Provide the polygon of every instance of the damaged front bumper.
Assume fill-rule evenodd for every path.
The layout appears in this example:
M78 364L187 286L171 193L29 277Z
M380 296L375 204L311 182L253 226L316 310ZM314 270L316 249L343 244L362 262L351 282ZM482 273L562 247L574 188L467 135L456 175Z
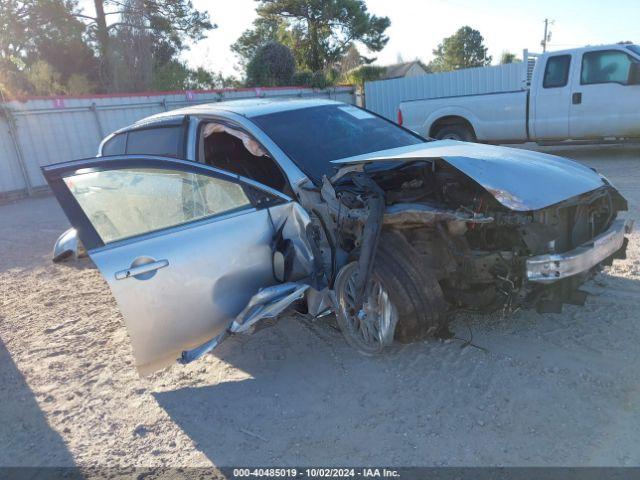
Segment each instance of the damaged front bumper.
M625 234L631 233L633 226L633 220L618 219L614 221L609 229L586 243L568 252L557 254L548 254L531 257L526 261L526 278L531 282L547 284L587 271L617 253L625 244Z

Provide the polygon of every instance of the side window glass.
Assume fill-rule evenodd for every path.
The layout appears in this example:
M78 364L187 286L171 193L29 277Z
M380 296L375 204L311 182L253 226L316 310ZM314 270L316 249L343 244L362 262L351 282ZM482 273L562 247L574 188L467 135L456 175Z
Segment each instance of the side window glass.
M571 56L569 55L560 55L558 56L552 56L547 59L544 75L543 88L552 88L563 87L567 85L568 81Z
M104 156L115 155L121 155L125 153L126 143L126 133L116 135L108 141L103 145L101 154Z
M180 125L173 127L161 127L130 131L128 137L126 150L127 154L140 154L157 155L178 158L182 157L181 147L183 143L183 134L184 130Z
M630 64L632 63L630 56L623 52L614 50L600 51L588 52L583 55L581 69L581 84L616 83L626 84L628 80Z
M214 177L175 170L136 168L77 174L64 179L67 186L105 244L126 238L151 232L250 207L251 203L242 187L235 183Z

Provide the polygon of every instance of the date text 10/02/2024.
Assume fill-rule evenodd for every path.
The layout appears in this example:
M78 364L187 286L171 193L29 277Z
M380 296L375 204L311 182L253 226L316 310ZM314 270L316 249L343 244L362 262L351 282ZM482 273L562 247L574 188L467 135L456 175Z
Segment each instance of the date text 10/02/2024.
M385 468L307 468L303 469L289 468L256 468L252 469L246 468L240 468L238 469L233 469L233 476L236 477L296 478L306 477L311 478L354 478L358 477L367 478L396 478L400 476L399 471Z

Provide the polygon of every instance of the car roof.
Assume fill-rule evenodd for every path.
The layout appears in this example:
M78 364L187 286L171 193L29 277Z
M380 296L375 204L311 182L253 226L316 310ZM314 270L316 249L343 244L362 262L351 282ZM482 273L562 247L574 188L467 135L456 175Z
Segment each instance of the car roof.
M173 124L177 120L187 115L200 115L230 113L241 115L249 118L267 114L326 105L340 105L344 103L332 100L313 98L279 97L281 98L261 98L243 99L195 105L157 114L147 117L117 131L117 133L150 125L165 124Z

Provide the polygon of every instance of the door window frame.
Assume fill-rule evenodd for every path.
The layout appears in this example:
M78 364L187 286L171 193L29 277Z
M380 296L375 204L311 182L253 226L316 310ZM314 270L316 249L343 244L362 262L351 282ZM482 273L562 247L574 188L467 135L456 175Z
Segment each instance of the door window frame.
M206 165L191 161L159 156L130 155L97 157L42 167L43 174L71 223L77 230L78 235L87 251L113 247L174 230L180 230L211 221L217 221L226 217L259 210L292 201L288 196L269 187L249 179ZM183 223L129 237L105 244L77 200L64 181L65 177L82 174L136 168L147 168L163 170L173 170L202 175L238 184L243 188L250 202L246 207L218 213Z
M107 136L101 143L99 147L99 156L111 156L134 155L145 155L145 153L128 153L129 135L131 133L170 128L182 128L182 135L180 135L180 142L177 146L177 157L167 157L170 158L187 159L187 150L189 131L190 115L183 115L178 117L174 117L157 122L132 126L115 132ZM118 137L123 137L124 141L124 150L122 154L108 155L104 155L103 151L106 146ZM149 155L158 155L151 152Z
M247 135L260 146L260 147L267 155L270 160L274 163L281 173L285 180L286 186L291 193L295 193L290 180L285 170L268 148L243 126L224 118L212 116L202 116L198 118L198 123L195 129L196 133L196 162L206 165L204 155L204 143L205 139L202 135L202 131L208 123L218 123L239 131ZM279 192L285 195L287 193ZM221 169L219 170L226 171Z
M612 52L619 53L627 56L631 63L638 63L637 59L625 51L620 49L605 49L601 50L593 50L583 53L580 64L580 73L579 71L580 85L583 86L593 85L610 84L616 84L624 86L628 86L629 84L625 82L614 81L590 82L583 82L583 76L584 62L585 56L592 54L599 54L603 53Z

